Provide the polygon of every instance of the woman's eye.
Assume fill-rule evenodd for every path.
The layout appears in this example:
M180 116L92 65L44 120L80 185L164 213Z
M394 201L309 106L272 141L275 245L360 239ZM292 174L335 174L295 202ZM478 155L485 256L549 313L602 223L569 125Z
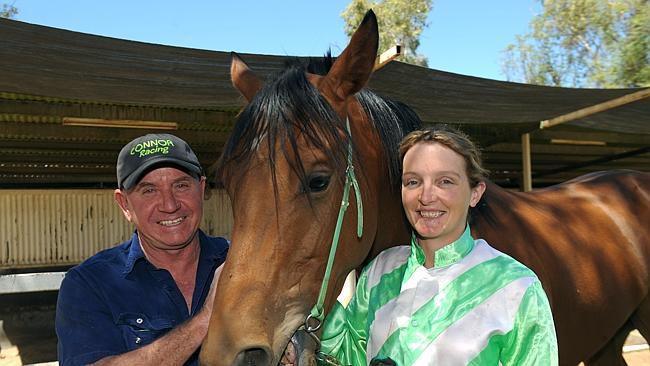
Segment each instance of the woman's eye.
M308 185L308 191L311 192L319 192L324 191L328 187L330 180L331 179L327 176L319 175L321 176L314 176L309 178Z
M411 180L407 180L403 183L405 187L409 187L416 186L418 183L418 181L413 179L409 179Z
M455 183L450 179L445 178L445 179L440 180L440 183L443 185L449 185Z

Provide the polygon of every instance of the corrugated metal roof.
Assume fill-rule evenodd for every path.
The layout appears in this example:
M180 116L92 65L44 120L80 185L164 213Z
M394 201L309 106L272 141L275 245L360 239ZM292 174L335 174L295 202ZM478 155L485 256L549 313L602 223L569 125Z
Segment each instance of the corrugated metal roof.
M0 184L114 184L114 158L123 144L146 131L125 129L61 126L61 117L177 121L180 127L175 133L190 142L206 167L215 161L232 126L236 113L245 102L230 84L230 53L165 46L110 38L0 19ZM493 179L502 184L516 184L521 171L520 134L532 131L533 172L542 178L537 183L555 183L589 171L624 167L648 171L650 167L650 153L644 150L650 146L650 98L639 101L543 131L536 130L540 121L631 93L633 89L586 89L556 88L504 82L455 74L396 62L392 62L373 75L369 87L378 93L406 103L415 109L426 123L443 122L460 125L485 148L486 165L493 171ZM289 56L241 54L242 58L262 76L268 76L281 68ZM550 139L603 141L605 146L550 145ZM78 161L77 167L60 168L73 152L87 157Z

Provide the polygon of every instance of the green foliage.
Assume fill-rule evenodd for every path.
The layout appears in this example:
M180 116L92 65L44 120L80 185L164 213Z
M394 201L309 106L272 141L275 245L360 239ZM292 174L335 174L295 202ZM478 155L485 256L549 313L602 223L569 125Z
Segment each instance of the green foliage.
M427 58L416 53L420 43L419 38L423 29L427 26L426 19L432 7L432 0L353 0L341 14L346 23L346 35L351 36L359 25L368 9L373 9L378 19L380 35L379 50L380 54L397 44L401 44L403 52L400 61L423 66L427 66Z
M2 3L0 10L0 18L9 18L9 19L13 18L17 13L18 15L18 9L12 5Z
M516 36L515 43L510 45L504 50L505 56L502 66L504 72L509 80L545 85L583 87L633 87L650 86L650 2L646 0L540 0L544 10L530 22L530 33Z

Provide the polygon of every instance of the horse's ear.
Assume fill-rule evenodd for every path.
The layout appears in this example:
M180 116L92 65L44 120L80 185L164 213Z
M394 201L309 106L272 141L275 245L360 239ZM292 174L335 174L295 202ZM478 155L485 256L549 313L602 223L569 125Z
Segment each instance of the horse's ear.
M349 96L354 94L363 88L366 84L374 68L378 45L378 30L377 19L373 11L369 10L366 14L360 25L351 38L350 43L336 60L331 69L323 81L320 87L322 93L333 97L337 100L343 101Z
M258 91L262 88L262 83L260 79L238 55L234 51L231 54L231 79L234 87L250 102Z

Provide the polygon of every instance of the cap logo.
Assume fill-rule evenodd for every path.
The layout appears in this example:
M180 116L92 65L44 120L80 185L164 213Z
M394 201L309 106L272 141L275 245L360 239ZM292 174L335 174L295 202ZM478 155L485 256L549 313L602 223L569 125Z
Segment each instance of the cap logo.
M142 142L135 145L130 151L130 155L136 155L141 158L154 154L169 154L169 148L175 146L172 140L168 139L155 139Z

